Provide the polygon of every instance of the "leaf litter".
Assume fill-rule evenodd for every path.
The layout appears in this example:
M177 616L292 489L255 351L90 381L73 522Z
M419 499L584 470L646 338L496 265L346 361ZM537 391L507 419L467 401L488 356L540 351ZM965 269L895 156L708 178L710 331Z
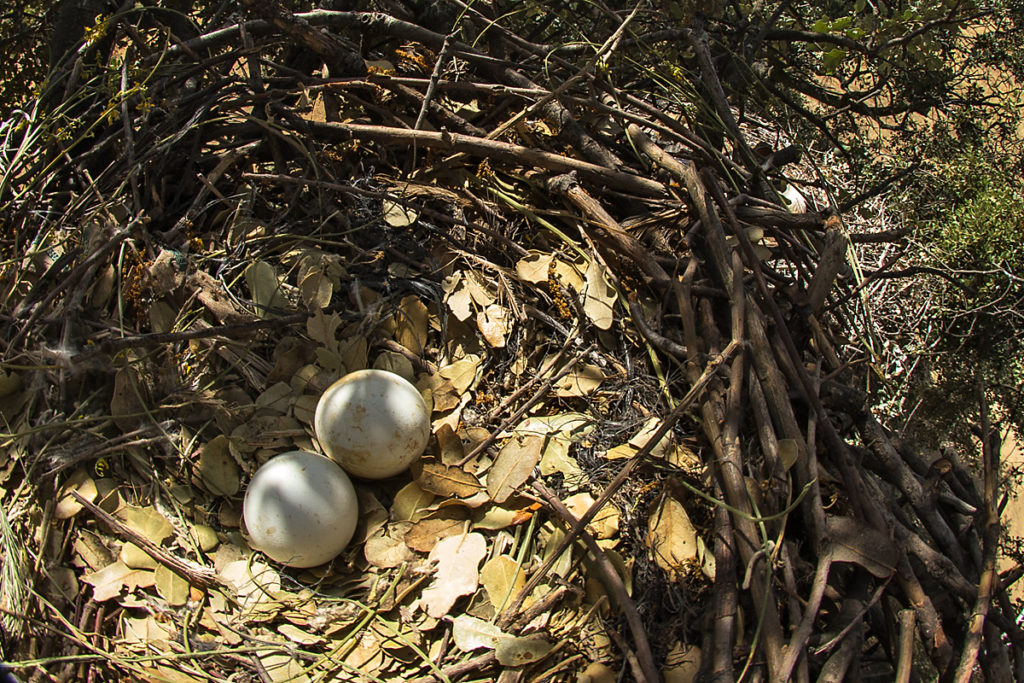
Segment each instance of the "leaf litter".
M175 46L154 73L156 86L187 92L180 65L189 63L222 95L194 108L204 126L172 106L155 114L132 110L135 148L110 166L134 163L144 194L102 172L85 187L73 162L54 164L46 183L19 174L18 198L2 205L12 236L2 269L9 342L0 374L0 411L7 429L0 465L3 492L4 630L16 649L3 656L62 679L241 680L235 673L265 680L432 680L467 675L474 680L693 680L712 665L701 648L717 648L716 664L784 650L773 594L753 591L785 584L796 615L812 585L779 569L783 548L799 569L848 565L883 592L906 558L851 491L877 496L885 480L842 491L843 462L818 451L794 416L783 373L814 365L841 376L836 318L815 319L795 362L729 288L764 263L803 287L809 258L790 265L777 245L794 231L818 249L838 222L822 213L794 223L788 208L763 199L737 232L727 208L695 204L729 182L662 176L646 164L676 168L625 121L645 120L665 136L672 132L642 109L623 110L617 154L643 149L630 163L577 159L569 131L539 116L540 101L504 100L525 119L497 141L476 136L454 151L449 125L471 136L484 98L462 101L454 91L428 105L429 89L412 105L388 55L431 48L393 38L362 66L377 76L330 80L275 72L281 32L261 25L252 45L190 63ZM272 565L249 546L240 510L246 484L258 466L287 449L318 450L311 421L318 395L337 378L365 367L385 368L414 382L431 408L433 440L410 473L382 482L356 482L361 518L352 545L326 566L297 571ZM956 549L943 545L942 520L914 507L922 522L900 531L925 565L941 547L955 569L942 577L962 600L971 591ZM727 393L740 385L760 397L741 433L750 459L732 476L740 427L725 412ZM829 406L846 421L844 439L885 444L868 415L848 397ZM29 207L49 204L49 179L80 187L79 201L45 225ZM725 645L705 639L712 600L736 608L738 629ZM652 235L622 227L668 207L680 224ZM462 47L442 81L467 68L485 91L489 82L473 49ZM729 333L743 335L755 369L734 384L722 369L747 357L727 342ZM679 135L670 143L687 163L706 163L709 149ZM274 105L267 105L253 67L275 77ZM799 508L801 543L787 537L784 518ZM716 538L750 542L750 556L729 554ZM183 187L156 177L141 158L156 159ZM172 150L182 140L198 155L186 168ZM272 126L226 122L252 122L257 109L277 116ZM832 593L843 592L846 571L825 578ZM913 473L900 471L899 484L914 501ZM727 327L730 314L749 317L747 331ZM785 665L766 654L756 664L776 673ZM238 34L237 17L218 16L226 33ZM118 45L148 38L117 29ZM30 627L39 618L56 625L45 634ZM758 249L741 258L744 234ZM820 487L834 494L825 513ZM408 127L425 111L427 127ZM125 129L102 128L115 141Z

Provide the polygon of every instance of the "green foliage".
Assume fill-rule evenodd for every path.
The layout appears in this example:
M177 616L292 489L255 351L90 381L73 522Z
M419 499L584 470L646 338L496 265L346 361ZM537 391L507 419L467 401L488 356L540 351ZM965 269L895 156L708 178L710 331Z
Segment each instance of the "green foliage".
M3 119L11 109L23 106L34 94L45 77L47 59L41 42L45 10L48 4L39 0L7 0L5 9L0 10L0 42L4 47L3 57L0 61L0 111Z

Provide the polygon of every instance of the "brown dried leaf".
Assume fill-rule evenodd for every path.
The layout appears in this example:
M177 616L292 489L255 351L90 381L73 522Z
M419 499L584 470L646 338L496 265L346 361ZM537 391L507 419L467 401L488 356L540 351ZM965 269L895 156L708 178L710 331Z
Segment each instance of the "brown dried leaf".
M69 477L58 494L53 516L59 520L71 518L84 508L70 493L74 491L90 502L95 502L98 492L96 484L85 469L77 469Z
M898 559L898 550L886 534L852 517L831 516L826 519L826 533L833 562L848 562L858 564L878 578L887 578L895 572Z
M395 521L408 521L415 522L421 516L420 511L431 504L435 498L434 494L423 490L416 482L410 482L395 494L391 510L391 518Z
M695 566L698 559L698 541L696 531L682 503L670 496L665 496L654 515L649 519L646 541L651 550L658 565L671 575L686 574L691 566Z
M426 345L429 326L429 317L427 307L420 298L414 295L410 295L403 298L400 303L396 315L396 329L394 335L395 340L416 354L421 354Z
M476 476L456 466L450 466L430 460L424 460L422 464L422 470L417 479L421 488L437 495L445 497L455 496L461 498L467 498L482 491L483 487Z
M476 591L479 579L478 566L487 553L487 541L480 533L469 533L443 539L436 544L429 556L429 560L437 565L435 576L430 586L422 591L421 604L428 615L434 618L440 618L447 615L459 597L471 594Z
M339 350L339 345L336 335L341 323L341 319L339 314L333 312L329 315L325 314L323 310L318 310L314 315L307 319L307 335L313 340L329 350L336 352Z
M272 313L278 313L287 307L287 298L282 289L280 279L274 266L264 261L255 261L247 267L244 273L257 314L264 317Z
M198 467L204 484L211 493L216 496L234 496L240 489L240 476L239 467L230 454L228 437L222 435L218 435L202 447ZM283 385L290 391L288 385Z
M534 251L528 255L520 259L516 265L516 273L520 280L528 283L537 284L547 281L548 277L549 267L554 258L554 254Z
M502 555L493 558L484 564L480 573L480 580L484 587L490 601L496 612L500 612L526 585L526 573L519 564L513 558Z
M587 396L597 390L606 377L600 367L590 364L581 364L555 383L555 395L562 398Z
M598 329L606 330L610 329L614 320L614 307L617 296L615 291L606 281L606 270L597 258L592 258L587 268L585 288L583 298L583 308L585 313Z
M367 561L374 566L386 569L392 568L416 558L405 542L404 537L412 526L411 522L399 522L384 526L371 536L364 545L364 555Z
M607 539L612 538L618 534L620 515L618 509L608 501L601 509L587 527L588 531L598 539ZM562 502L577 520L581 519L590 508L597 502L589 493L584 492L573 495Z
M143 507L125 506L116 515L130 528L158 545L173 535L173 528L169 521L152 506Z
M511 312L506 308L498 304L492 304L477 313L476 321L478 329L489 345L494 348L504 348L506 343L506 335L510 333L512 324Z
M442 424L437 430L435 434L437 438L439 461L447 465L452 465L462 460L465 455L465 449L462 440L450 425L446 424Z
M93 573L84 575L82 581L93 586L93 599L99 603L119 596L122 589L132 590L137 587L151 587L154 583L153 571L131 569L118 561Z
M154 580L157 591L166 601L169 606L178 607L185 605L189 599L190 591L190 586L187 580L164 565L158 565L154 572Z
M493 465L487 473L487 490L492 499L499 504L504 502L529 478L540 459L545 443L545 437L534 436L513 436L502 447Z
M407 546L415 551L429 553L439 541L445 538L462 533L466 526L468 515L464 507L449 507L434 513L430 518L422 519L414 524L405 534L404 539Z
M501 665L509 667L517 667L539 661L549 654L553 648L553 644L541 636L532 635L521 637L507 637L499 640L495 648L495 654L498 661Z

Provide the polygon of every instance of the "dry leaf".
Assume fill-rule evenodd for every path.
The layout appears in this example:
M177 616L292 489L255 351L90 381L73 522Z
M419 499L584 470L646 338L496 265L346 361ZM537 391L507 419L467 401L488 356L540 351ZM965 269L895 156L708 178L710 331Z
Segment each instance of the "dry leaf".
M619 677L617 673L602 663L598 662L592 662L578 677L576 683L616 683Z
M465 652L481 649L494 649L502 638L509 637L498 626L469 615L459 615L453 620L452 635L456 647Z
M700 670L701 658L701 651L698 646L678 642L667 655L662 672L665 683L694 683Z
M487 490L492 500L497 503L503 503L529 478L540 459L545 442L544 436L519 436L509 439L502 447L494 463L486 474Z
M368 343L365 336L355 336L347 339L341 343L341 358L348 372L352 372L368 368Z
M440 618L447 615L459 597L471 594L477 590L479 576L477 567L487 553L487 541L480 533L470 533L443 539L437 543L427 558L438 566L432 584L422 592L421 603L428 615L435 618Z
M444 424L439 427L435 433L438 447L438 455L440 462L449 465L454 464L462 460L465 455L465 449L462 440L450 425Z
M180 607L187 603L190 593L190 586L187 580L164 565L159 565L154 572L154 580L157 591L170 607Z
M554 258L553 254L533 251L529 255L522 258L516 263L516 273L520 280L530 283L535 284L546 282L548 278L549 266Z
M330 278L320 269L311 269L299 282L299 291L301 299L308 309L320 312L330 305L334 290L334 286Z
M456 466L449 466L425 458L422 462L422 470L417 479L421 488L439 496L467 498L482 491L483 487L475 476Z
M584 397L594 392L606 378L600 367L590 364L580 364L566 375L556 382L554 386L556 396L564 398L571 397Z
M367 540L364 546L364 556L370 564L385 569L392 568L413 560L415 556L405 542L404 537L412 527L412 522L397 522L382 527Z
M672 576L688 573L689 569L695 566L698 559L698 547L696 531L682 503L670 496L664 496L656 513L650 517L646 540L658 565Z
M566 486L575 487L585 483L586 478L581 468L574 458L570 457L569 451L573 443L567 439L554 437L547 440L539 465L540 472L545 477L557 472L563 474Z
M464 280L473 300L478 306L485 307L489 306L494 303L494 298L491 294L484 275L475 271L464 271Z
M425 491L418 486L416 482L410 482L395 494L391 510L391 518L395 521L408 521L415 522L420 517L417 513L432 503L435 497L432 493Z
M527 636L523 637L509 637L500 639L495 648L495 654L498 661L502 666L513 667L523 666L538 661L548 655L553 648L553 644L541 636Z
M615 291L607 282L605 268L596 258L592 258L587 268L583 301L583 308L586 315L598 329L607 330L611 328L614 318L614 305L617 297Z
M158 545L173 535L173 528L169 521L152 506L143 507L125 506L116 515L130 528Z
M886 578L892 575L896 568L899 552L887 535L881 531L873 528L861 521L851 517L829 516L826 520L826 534L833 562L849 562L858 564L878 578Z
M586 528L596 539L607 539L612 538L618 534L620 515L618 509L608 501L601 509ZM585 492L571 496L562 502L577 520L581 519L596 501L590 494Z
M240 489L240 476L239 467L230 454L228 438L223 435L218 435L202 447L198 467L204 484L211 493L216 496L234 496ZM289 391L291 387L284 385Z
M418 212L395 200L386 199L383 203L382 208L384 219L387 224L393 227L405 227L415 222L418 218Z
M404 536L404 541L409 548L418 552L429 553L441 539L463 533L468 517L465 507L450 507L438 511L430 517L414 523Z
M315 314L307 319L307 335L314 341L331 351L338 351L339 345L336 335L341 323L340 315L336 313L325 314L323 310L318 310Z
M122 589L125 588L130 591L137 587L147 588L154 584L154 576L152 571L131 569L119 561L83 577L83 581L93 586L93 599L99 603L119 596Z
M784 469L787 471L795 465L799 458L799 449L798 442L794 439L787 438L778 440L777 450L779 458Z
M149 570L154 569L158 566L158 562L150 555L138 546L127 541L121 548L118 558L118 560L128 567L134 569L145 569Z
M244 275L250 291L257 315L265 317L269 314L279 312L285 309L287 305L287 298L284 293L276 270L273 265L264 261L255 261L246 268Z
M422 354L427 342L429 318L427 307L420 298L414 295L409 295L402 299L395 314L396 328L394 335L395 340L417 355Z
M472 314L472 295L468 287L465 282L461 272L457 272L445 280L444 288L447 294L445 300L453 315L460 321L464 322L469 319Z
M304 661L298 660L287 654L270 652L258 654L259 660L272 683L309 683L310 679L304 671L308 668Z
M481 357L473 354L469 354L462 359L442 368L438 370L437 374L441 377L450 381L456 393L460 396L470 389L474 384L481 361Z
M84 508L72 495L71 491L75 492L90 502L95 502L98 492L96 484L85 469L77 469L69 477L58 493L54 513L55 519L67 519L74 516Z
M114 419L115 424L124 431L129 431L137 427L145 415L147 393L135 368L127 366L119 369L115 375L113 392L110 407L110 412Z
M498 304L492 304L477 313L476 321L478 329L489 345L494 348L504 348L506 343L506 335L510 333L512 322L511 312L506 308Z
M485 563L480 572L480 580L484 587L490 601L496 612L500 612L526 585L526 575L524 570L513 558L506 556L497 556Z
M265 563L258 561L252 561L242 559L227 564L219 573L221 578L236 590L236 598L245 612L251 612L262 605L274 602L276 594L281 590L281 581L279 573Z
M321 636L318 636L303 630L292 624L286 623L278 626L277 631L293 642L303 645L312 645L320 643L324 640Z

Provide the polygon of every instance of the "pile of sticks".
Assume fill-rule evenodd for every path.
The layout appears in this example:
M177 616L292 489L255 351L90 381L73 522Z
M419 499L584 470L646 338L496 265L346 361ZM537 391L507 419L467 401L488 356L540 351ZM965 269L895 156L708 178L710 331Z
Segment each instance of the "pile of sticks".
M943 680L968 681L978 669L992 681L1024 680L1024 640L1005 589L1017 576L997 574L999 439L980 400L977 456L924 450L900 440L872 414L855 323L859 282L849 266L860 244L878 241L878 235L850 233L839 207L793 213L777 191L778 171L800 160L796 148L764 149L765 130L739 120L721 88L706 34L698 22L683 34L693 62L694 116L680 100L642 89L639 64L651 55L636 33L654 20L634 11L586 52L575 45L539 45L513 33L471 4L451 3L456 29L447 34L422 17L321 9L295 15L273 0L244 0L245 16L216 15L192 38L146 33L128 15L109 20L124 50L121 83L88 81L89 45L53 87L64 87L60 115L85 125L53 137L43 158L9 160L4 200L9 247L28 255L44 231L70 230L100 197L120 228L83 239L56 258L26 257L42 275L17 309L6 311L7 359L83 345L89 330L61 325L62 315L79 310L100 269L126 241L154 255L165 247L185 253L213 231L247 230L222 216L226 209L263 224L261 239L286 229L319 239L341 219L351 225L337 249L357 249L366 217L383 206L400 206L418 218L393 230L421 249L444 243L508 268L536 245L541 226L554 225L601 258L620 293L619 332L644 340L671 374L668 390L685 410L667 411L663 430L680 433L683 413L697 416L711 500L715 579L704 599L703 680L912 680L931 671ZM246 323L223 320L192 333L130 334L81 351L81 363L128 348L213 335L249 337L256 327L303 326L308 316L302 313ZM659 680L658 653L635 627L631 635L636 679ZM553 338L567 333L550 302L531 303ZM651 473L641 458L631 460L617 482ZM387 258L418 267L397 241ZM715 125L725 143L707 139L706 127ZM244 253L246 240L221 239Z

